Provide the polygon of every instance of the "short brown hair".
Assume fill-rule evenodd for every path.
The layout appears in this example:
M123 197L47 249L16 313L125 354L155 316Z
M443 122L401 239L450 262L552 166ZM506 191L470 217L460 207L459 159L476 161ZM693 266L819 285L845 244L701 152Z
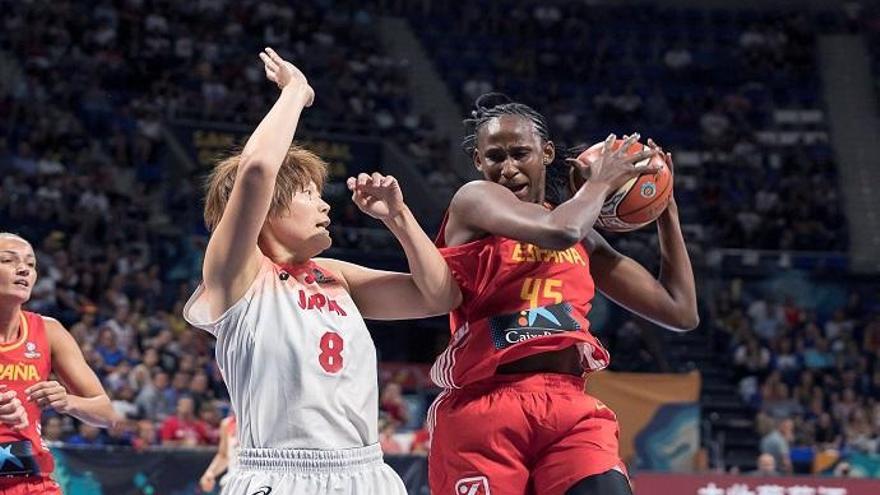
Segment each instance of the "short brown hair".
M309 182L314 182L319 191L322 190L327 176L327 163L309 150L293 145L289 149L277 176L269 213L269 217L278 215L287 209L294 193L307 189ZM204 219L209 230L213 231L220 222L234 185L242 155L239 153L219 161L207 179Z

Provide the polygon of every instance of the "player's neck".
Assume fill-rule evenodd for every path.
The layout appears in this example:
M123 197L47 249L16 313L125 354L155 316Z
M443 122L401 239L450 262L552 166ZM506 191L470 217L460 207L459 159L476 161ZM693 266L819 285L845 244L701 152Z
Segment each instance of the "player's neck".
M11 342L17 337L19 331L21 306L19 305L12 306L0 306L0 343Z
M266 245L261 245L260 249L263 253L266 256L279 266L296 266L305 264L311 259L309 257L282 246L266 243Z

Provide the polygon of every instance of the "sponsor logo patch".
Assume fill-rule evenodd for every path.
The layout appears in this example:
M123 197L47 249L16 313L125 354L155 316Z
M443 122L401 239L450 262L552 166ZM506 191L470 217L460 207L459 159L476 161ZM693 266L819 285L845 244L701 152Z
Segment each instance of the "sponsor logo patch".
M581 330L581 326L571 315L572 307L568 302L526 309L512 314L496 316L488 319L494 344L497 350L503 349L517 343L532 339L564 332Z
M41 355L37 350L37 346L34 342L28 341L25 345L25 350L24 355L26 358L33 359L39 358Z

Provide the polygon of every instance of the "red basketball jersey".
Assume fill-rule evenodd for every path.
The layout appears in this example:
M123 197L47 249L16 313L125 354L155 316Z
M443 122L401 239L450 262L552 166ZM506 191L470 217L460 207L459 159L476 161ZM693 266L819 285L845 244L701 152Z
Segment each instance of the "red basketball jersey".
M43 476L47 476L55 468L51 454L41 438L41 408L35 403L28 401L25 389L39 382L48 380L51 370L51 351L45 329L45 324L42 315L21 311L20 337L14 342L6 345L0 345L0 385L6 385L5 391L13 390L17 392L17 397L23 404L28 415L29 425L26 429L17 431L4 424L0 424L0 443L28 440L32 444L33 454Z
M576 344L581 354L582 365L587 372L602 369L609 364L610 356L598 340L589 333L588 314L595 291L587 253L581 244L559 251L549 250L508 238L491 236L458 246L446 247L444 234L445 220L436 243L451 269L463 295L463 303L449 315L452 337L448 346L435 362L431 371L431 379L443 388L459 388L494 375L498 366L530 355L560 350Z

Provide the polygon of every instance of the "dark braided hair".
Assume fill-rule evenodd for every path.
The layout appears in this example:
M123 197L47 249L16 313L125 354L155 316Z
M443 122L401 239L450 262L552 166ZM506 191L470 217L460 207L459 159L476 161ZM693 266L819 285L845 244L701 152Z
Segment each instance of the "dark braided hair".
M567 148L564 153L557 152L557 158L554 163L547 167L545 193L545 200L555 206L571 198L571 176L570 176L572 165L567 161L577 157L584 151L591 146L587 144L582 143Z
M512 101L508 96L500 93L487 93L478 97L474 103L475 108L471 113L472 117L463 121L466 131L462 144L463 151L471 157L477 145L477 135L479 131L489 120L505 115L513 115L522 117L530 120L539 136L545 141L550 141L549 127L544 116L529 106L524 104ZM569 173L570 165L562 162L557 153L557 159L547 167L545 189L545 200L553 205L557 205L565 201L570 196L569 189Z
M528 119L533 123L535 130L544 141L549 141L550 137L547 122L544 116L527 105L512 101L506 94L490 92L482 95L477 98L474 105L475 109L470 113L473 117L463 120L466 133L462 143L462 149L471 157L477 145L477 135L479 131L489 120L505 115L514 115Z

